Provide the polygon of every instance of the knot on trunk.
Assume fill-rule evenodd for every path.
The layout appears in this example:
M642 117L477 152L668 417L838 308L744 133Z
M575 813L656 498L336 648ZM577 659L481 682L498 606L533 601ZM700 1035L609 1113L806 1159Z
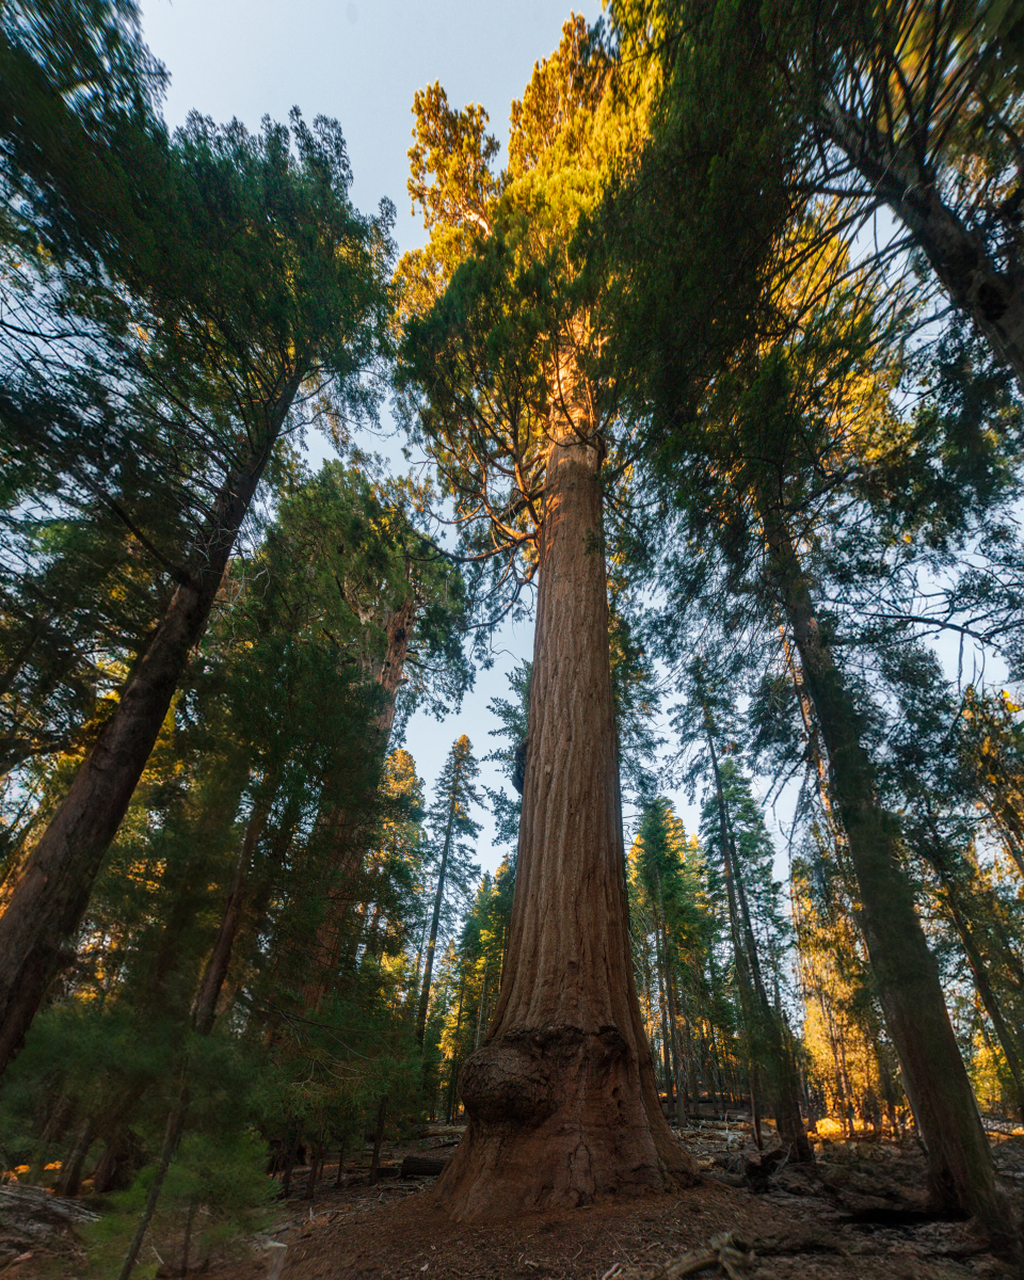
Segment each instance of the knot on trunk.
M630 1058L628 1042L616 1026L605 1026L592 1033L576 1027L554 1025L511 1033L490 1042L468 1058L460 1075L460 1093L468 1114L475 1120L489 1125L505 1123L534 1129L554 1114L573 1091L566 1085L583 1070L589 1075L603 1077L617 1063Z
M468 1114L475 1120L488 1124L505 1122L530 1127L538 1126L557 1109L558 1102L551 1097L551 1074L548 1066L530 1044L528 1036L502 1038L482 1047L468 1058L460 1074L460 1093Z
M981 281L974 290L977 304L986 320L993 323L999 321L1009 308L1009 283L1004 276L995 275Z

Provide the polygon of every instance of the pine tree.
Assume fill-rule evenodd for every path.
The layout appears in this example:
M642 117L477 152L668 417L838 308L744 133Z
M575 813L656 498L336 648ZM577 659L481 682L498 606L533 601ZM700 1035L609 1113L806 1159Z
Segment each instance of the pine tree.
M312 133L296 115L292 121L300 157L291 157L289 130L267 125L261 137L251 140L238 125L219 131L195 118L177 138L173 171L179 184L166 231L182 252L168 275L154 282L150 300L167 324L151 345L147 373L166 404L175 389L209 425L204 458L220 473L193 542L175 549L177 585L148 644L59 808L33 850L0 918L0 1007L3 1011L2 1064L15 1054L60 962L60 944L77 926L107 848L123 817L192 649L204 631L238 532L302 383L332 383L340 402L363 399L359 373L378 351L384 296L381 273L387 262L386 224L358 219L346 198L349 175L340 133L324 125ZM319 238L289 239L284 230L297 217L319 228ZM231 197L214 206L201 193L221 183ZM245 360L218 360L228 349L245 353ZM238 286L247 271L254 282L252 292ZM231 238L232 253L220 252L225 237ZM335 252L344 242L352 254Z
M416 1023L416 1041L423 1046L430 998L434 956L443 909L453 887L464 894L468 889L469 878L478 873L478 868L468 861L473 847L466 842L474 840L481 828L470 816L471 806L480 804L473 782L479 772L468 737L463 734L453 745L436 784L435 799L427 815L433 829L434 850L437 868Z

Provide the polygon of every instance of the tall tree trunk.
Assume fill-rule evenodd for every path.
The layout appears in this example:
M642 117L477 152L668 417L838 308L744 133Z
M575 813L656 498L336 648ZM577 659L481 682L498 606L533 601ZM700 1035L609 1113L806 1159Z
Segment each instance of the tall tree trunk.
M383 1140L388 1099L386 1095L380 1099L377 1111L374 1141L369 1178L370 1185L375 1185L378 1181L381 1146Z
M982 242L944 201L934 174L908 145L899 146L881 134L872 123L861 121L836 106L827 113L824 129L909 231L931 265L953 305L969 317L987 343L996 361L1014 374L1019 390L1024 393L1024 293L1019 275L998 270Z
M609 622L596 442L582 443L570 431L557 435L549 456L540 544L540 577L524 792L509 945L504 981L486 1043L466 1061L460 1084L468 1119L467 1133L437 1186L453 1217L464 1221L532 1209L590 1203L596 1196L665 1189L696 1177L695 1163L683 1152L660 1112L651 1053L644 1034L634 981L628 917L608 636Z
M416 1028L416 1040L418 1045L423 1046L432 975L432 969L444 890L447 865L450 852L457 806L455 787L459 779L461 766L457 761L455 779L447 817L444 842L432 912L424 972L420 995Z
M274 785L265 778L256 798L239 855L217 938L192 1004L189 1019L190 1031L199 1036L208 1037L213 1029L217 1011L217 1004L230 961L234 944L243 915L246 874L267 821L274 796ZM163 1184L185 1128L190 1099L188 1084L189 1056L186 1048L179 1067L181 1084L179 1095L168 1116L163 1144L145 1208L124 1264L120 1280L129 1279L158 1203ZM315 1160L311 1176L316 1174ZM290 1178L290 1165L286 1179Z
M177 589L143 657L124 690L117 707L79 769L64 800L32 852L0 920L0 1074L16 1054L56 972L69 957L68 947L85 911L106 852L119 827L166 716L189 653L201 638L238 533L300 380L295 376L278 401L267 409L267 432L260 446L224 482L208 524L190 561L190 572Z
M311 980L303 987L303 1002L307 1010L314 1010L325 996L338 972L345 944L353 926L351 915L354 890L362 871L366 840L364 818L350 813L342 806L328 804L317 816L315 836L329 844L329 886L327 907L315 935ZM386 756L395 718L397 693L403 683L410 635L415 615L415 598L411 596L389 616L386 626L386 645L383 660L373 666L372 673L382 692L383 700L380 712L371 725L371 741L382 765Z
M667 954L663 947L663 936L661 906L660 879L656 871L656 881L658 896L655 913L654 927L655 939L655 965L657 974L658 994L658 1008L661 1027L662 1049L662 1067L668 1106L672 1101L672 1080L670 1055L667 988Z
M189 1103L189 1097L185 1083L185 1069L182 1073L182 1083L179 1096L168 1116L162 1145L153 1179L150 1185L146 1203L121 1270L119 1280L129 1280L156 1209L164 1182L182 1135Z
M452 1125L458 1108L458 1096L457 1085L459 1064L458 1060L459 1042L459 1035L461 1028L466 979L464 966L461 975L458 1001L456 1026L452 1039L452 1057L449 1077L447 1107L447 1123Z
M264 832L274 796L273 782L264 776L254 801L234 871L233 879L225 903L220 926L194 1001L191 1016L194 1029L201 1035L209 1035L216 1017L217 1005L230 964L237 935L243 921L247 898L247 882L257 846Z
M949 872L937 841L928 858L940 878L950 916L960 938L972 972L975 987L994 1029L1014 1084L1018 1110L1024 1119L1024 1054L1021 1039L1021 1029L1016 1019L1012 1022L1005 1016L1001 1001L993 987L986 958L978 941L968 912L964 906L959 885Z
M740 980L741 998L752 1044L751 1088L752 1110L756 1109L756 1076L767 1075L770 1082L771 1103L780 1139L789 1146L796 1162L811 1163L814 1158L799 1106L799 1080L790 1037L778 1011L771 1006L765 988L744 885L737 858L733 830L730 822L709 708L705 702L702 707L716 792L730 922ZM768 1061L761 1062L762 1050Z
M771 575L790 626L829 761L835 809L847 836L850 861L857 879L861 903L859 917L887 1026L900 1059L906 1088L927 1152L930 1189L936 1205L960 1208L976 1216L998 1247L1012 1251L1016 1247L1014 1217L1005 1196L996 1185L991 1153L946 1007L936 965L916 911L912 889L900 862L899 831L893 819L880 808L874 770L860 737L860 717L820 627L805 574L778 509L761 492L758 503L768 546Z
M87 1117L76 1131L73 1144L62 1166L60 1175L55 1188L55 1194L62 1197L76 1197L80 1189L85 1162L95 1137L96 1125L93 1117Z

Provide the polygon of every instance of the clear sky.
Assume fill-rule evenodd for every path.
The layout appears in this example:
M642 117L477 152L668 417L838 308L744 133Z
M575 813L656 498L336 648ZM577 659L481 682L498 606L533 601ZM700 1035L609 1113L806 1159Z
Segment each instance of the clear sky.
M143 0L146 42L172 73L165 113L169 124L180 124L193 108L221 123L235 117L255 129L265 113L282 122L295 104L310 121L318 113L339 119L345 134L354 173L353 201L364 212L372 211L382 196L393 200L398 210L397 238L403 251L423 243L422 226L412 218L406 189L414 91L440 80L454 106L479 102L490 114L493 131L505 143L510 102L523 93L535 62L553 52L571 10L569 0L446 0L290 0ZM574 7L591 21L599 17L601 4L589 0Z
M558 0L518 0L514 3L420 0L311 0L143 0L145 40L172 76L163 111L169 126L178 126L193 109L222 123L234 117L255 130L264 114L283 121L296 104L310 122L318 113L339 119L345 134L354 176L352 200L363 212L371 212L383 196L393 200L397 210L396 238L402 253L424 242L422 223L412 217L406 187L414 92L439 79L454 106L479 102L489 111L493 131L505 145L510 102L522 95L535 62L553 51L572 9ZM420 713L411 722L405 741L430 792L453 741L465 731L479 759L497 744L487 733L497 725L486 706L493 697L508 695L505 673L532 650L532 626L521 626L495 637L498 659L493 670L480 673L461 710L440 723ZM485 823L478 846L478 860L488 870L496 866L502 851L493 849L489 814L476 814ZM600 4L590 0L574 7L591 21L600 15ZM496 788L499 780L491 765L484 765L480 781ZM311 439L311 462L325 455L323 443Z

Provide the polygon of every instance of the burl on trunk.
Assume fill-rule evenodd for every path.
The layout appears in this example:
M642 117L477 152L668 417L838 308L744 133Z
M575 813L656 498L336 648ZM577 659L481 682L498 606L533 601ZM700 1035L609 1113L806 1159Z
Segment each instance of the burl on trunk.
M439 1183L439 1194L453 1216L463 1220L527 1210L582 1205L600 1196L664 1190L696 1180L696 1165L673 1136L662 1114L634 983L628 923L616 740L608 643L609 615L603 550L598 445L568 434L552 446L547 466L544 515L540 538L540 580L523 804L509 945L502 990L485 1045L466 1061L459 1083L468 1118L467 1134Z

